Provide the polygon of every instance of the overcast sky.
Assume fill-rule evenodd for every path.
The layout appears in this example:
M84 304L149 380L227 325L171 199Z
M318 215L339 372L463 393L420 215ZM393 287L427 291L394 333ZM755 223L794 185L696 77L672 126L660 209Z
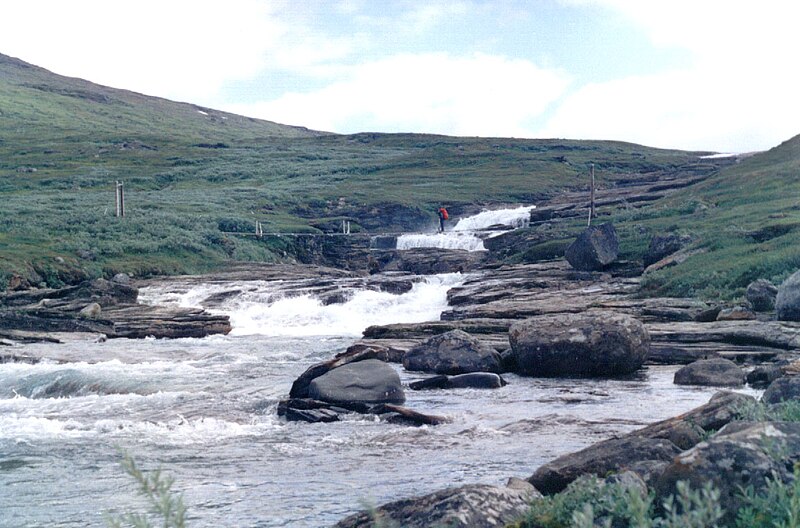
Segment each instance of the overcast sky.
M725 152L743 152L770 148L800 132L800 2L793 0L340 0L139 0L124 3L105 0L18 0L3 2L0 51L59 73L109 85L293 125L334 132L426 132L452 135L625 140L651 146Z

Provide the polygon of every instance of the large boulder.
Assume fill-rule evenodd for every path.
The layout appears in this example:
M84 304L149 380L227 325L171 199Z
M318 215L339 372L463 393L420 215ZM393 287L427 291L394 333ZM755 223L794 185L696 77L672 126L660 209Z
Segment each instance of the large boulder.
M294 381L290 390L289 398L309 398L308 388L310 384L314 379L323 375L330 371L350 363L372 359L377 359L383 361L391 361L391 356L388 348L377 346L367 346L353 345L344 353L338 355L333 359L318 363L306 369L304 373Z
M579 314L562 314L542 316L515 323L510 330L509 337L518 374L546 377L598 377L630 374L641 367L649 352L650 339L647 331L641 322L625 314L603 311L592 311Z
M347 364L334 369L312 380L308 387L308 396L312 399L335 403L402 403L406 400L399 376L391 366L374 358Z
M793 375L778 378L770 384L763 394L761 400L764 404L776 404L781 402L800 399L800 376Z
M745 374L743 370L731 360L720 358L710 358L696 361L679 369L674 376L674 383L680 385L695 385L729 387L733 387L742 386L745 381Z
M728 526L734 518L741 503L740 493L743 488L751 487L757 492L765 490L768 478L789 479L791 466L800 456L800 423L776 422L753 423L743 422L733 422L725 427L712 438L677 456L658 478L654 487L657 495L656 503L660 504L667 496L676 494L678 481L687 481L692 489L697 489L710 482L720 491L720 503L724 513L721 525Z
M635 463L646 461L671 461L682 450L668 440L657 438L648 438L629 435L625 437L607 440L592 445L580 451L562 456L540 467L528 480L538 490L547 495L560 492L581 475L592 474L602 478L611 472L617 472Z
M619 239L613 224L607 223L597 226L591 226L584 230L570 246L565 250L565 257L573 268L583 271L599 271L617 259L619 248Z
M759 312L764 312L774 310L778 289L774 284L767 280L763 279L758 279L748 285L745 296L754 311Z
M415 346L408 351L403 361L404 367L408 370L450 375L460 374L472 372L487 372L502 373L502 364L500 354L492 347L483 343L474 337L461 330L453 330L433 337Z
M800 271L793 274L788 278L779 286L775 303L775 307L778 319L786 321L800 321Z
M467 485L438 491L428 495L401 500L383 505L370 512L362 512L348 517L336 524L334 528L372 528L376 526L401 526L405 528L449 527L454 528L493 528L509 524L519 519L527 512L532 499L540 496L533 487L523 481L513 480L505 487L482 484Z

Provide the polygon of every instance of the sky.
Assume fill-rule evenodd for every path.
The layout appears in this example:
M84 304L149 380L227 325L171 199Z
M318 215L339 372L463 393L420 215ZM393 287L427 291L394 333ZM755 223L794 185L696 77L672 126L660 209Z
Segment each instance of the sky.
M3 3L0 51L63 75L83 78L97 83L283 123L338 133L373 132L415 132L464 136L622 140L656 147L721 152L764 151L800 133L800 29L800 2L793 0L412 0L138 0L132 3L103 0L10 0Z

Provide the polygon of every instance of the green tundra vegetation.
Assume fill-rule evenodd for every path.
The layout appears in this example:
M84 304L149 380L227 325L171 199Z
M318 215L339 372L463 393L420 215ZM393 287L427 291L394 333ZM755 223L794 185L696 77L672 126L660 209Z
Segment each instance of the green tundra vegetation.
M284 258L283 247L248 236L258 220L266 233L320 233L350 219L354 231L373 232L412 229L433 221L439 203L455 209L486 205L542 202L564 190L585 189L588 166L595 162L599 180L605 184L695 165L703 153L658 149L620 142L449 137L414 134L375 134L337 135L247 118L185 103L178 103L61 76L0 54L0 290L14 273L51 287L123 271L137 276L192 273L215 270L234 260L272 262ZM648 291L666 295L737 296L751 278L782 279L800 263L796 240L799 221L796 199L799 139L795 138L772 151L754 156L679 194L636 210L620 209L611 214L622 236L623 258L640 258L654 232L692 233L696 247L705 251L682 264L647 277ZM126 217L115 218L115 181L125 182ZM564 225L566 236L579 232L580 221Z

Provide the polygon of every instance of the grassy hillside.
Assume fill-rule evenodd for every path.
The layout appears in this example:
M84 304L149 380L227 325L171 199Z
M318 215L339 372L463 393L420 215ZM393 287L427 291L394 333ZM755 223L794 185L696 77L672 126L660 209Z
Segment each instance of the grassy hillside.
M474 204L533 202L565 188L583 185L589 162L603 166L609 180L676 168L697 159L697 153L653 149L625 143L461 138L407 134L338 136L257 120L105 87L58 75L0 54L0 286L15 272L52 285L123 271L140 275L159 273L190 273L216 268L231 260L273 260L281 257L279 250L228 232L249 232L257 219L268 232L316 232L330 228L347 217L356 229L371 231L405 229L433 222L435 206L445 202L456 212ZM125 181L127 217L114 218L114 181Z
M702 251L680 265L657 272L647 278L646 284L653 293L677 295L697 295L710 298L740 296L751 281L762 277L778 283L800 268L800 135L766 152L755 155L721 171L707 180L657 203L652 207L629 216L620 213L619 219L629 230L640 228L655 232L671 231L690 235L696 240L691 248Z

